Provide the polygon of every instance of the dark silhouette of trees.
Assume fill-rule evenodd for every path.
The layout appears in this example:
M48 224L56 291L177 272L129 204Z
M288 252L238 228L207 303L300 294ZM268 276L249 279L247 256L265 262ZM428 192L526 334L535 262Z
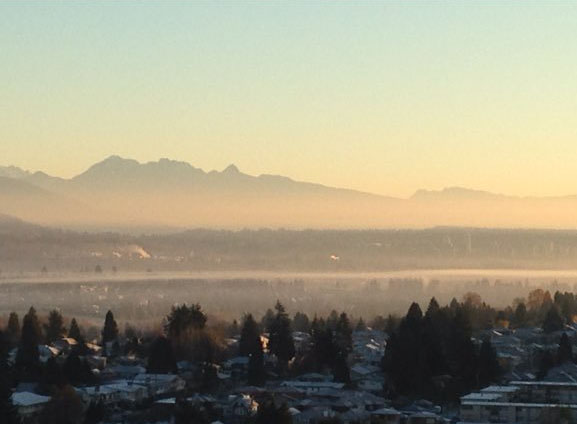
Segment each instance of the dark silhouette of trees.
M8 321L6 331L6 336L10 347L14 347L18 345L21 335L21 330L19 318L18 314L15 312L11 312Z
M556 306L552 305L549 309L543 322L542 328L546 333L550 333L564 329L564 322Z
M503 372L498 360L496 351L489 340L483 340L480 350L478 366L479 384L480 387L485 387L498 380L501 376Z
M516 306L513 319L513 323L515 327L519 328L527 325L527 307L526 309L525 303L521 302Z
M239 342L239 356L249 356L254 353L262 349L260 329L258 325L251 314L247 314L244 318Z
M150 348L147 371L148 373L157 374L162 374L177 373L177 364L172 345L168 339L164 336L160 336L155 339Z
M270 352L275 355L278 361L280 371L283 372L287 370L289 361L295 356L295 347L292 335L291 324L290 320L282 304L278 300L275 306L276 313L268 329L269 335L269 340L268 347Z
M203 330L206 324L207 318L199 304L194 304L190 306L184 305L174 306L166 319L165 331L170 339L176 340L186 335L193 330Z
M265 384L266 378L266 372L264 364L264 354L263 349L262 342L259 337L257 344L253 349L249 355L248 372L248 385L261 386Z
M119 331L117 323L115 320L113 313L109 310L106 315L104 325L102 332L102 341L104 346L107 343L116 341L118 337Z
M338 353L346 357L352 350L352 330L350 322L346 313L342 312L339 316L335 329L335 342Z
M66 333L66 329L64 326L64 321L62 316L60 312L56 310L52 310L49 314L47 324L44 325L46 343L49 344L61 339Z
M6 334L0 331L0 416L2 423L9 424L19 424L20 422L17 410L12 401L12 374L11 369L8 363L8 353L10 346L8 338Z
M310 331L310 321L307 315L301 312L298 312L294 315L292 325L294 331L302 332L307 333Z
M80 343L84 343L84 338L82 334L81 330L75 318L72 318L70 325L70 328L68 332L68 337L74 339Z
M40 367L39 352L38 347L42 339L42 334L40 324L35 309L31 307L23 320L21 340L19 346L16 358L16 366L22 378L27 381L32 379L39 374Z

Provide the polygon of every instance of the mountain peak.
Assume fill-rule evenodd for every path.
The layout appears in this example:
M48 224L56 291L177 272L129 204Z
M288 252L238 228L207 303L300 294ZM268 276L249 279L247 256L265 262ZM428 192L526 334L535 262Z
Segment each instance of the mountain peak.
M28 171L15 166L11 166L1 167L0 165L0 176L19 179L20 178L24 178L30 175L30 172Z
M236 165L232 164L229 165L229 166L225 168L222 172L223 174L227 174L231 175L240 174L240 171Z

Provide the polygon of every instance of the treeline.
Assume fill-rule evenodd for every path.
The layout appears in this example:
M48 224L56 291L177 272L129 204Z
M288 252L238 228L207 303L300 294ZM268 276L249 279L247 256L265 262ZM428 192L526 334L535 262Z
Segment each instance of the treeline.
M113 233L82 233L32 227L12 232L7 228L3 234L4 243L0 247L0 268L11 271L37 271L45 265L48 270L95 271L97 266L108 272L116 268L121 271L145 270L151 267L156 270L298 270L344 270L375 271L379 270L458 267L485 268L570 268L577 257L577 231L475 229L471 228L436 228L420 230L306 230L300 231L278 230L245 230L239 231L195 230L174 234L136 236ZM141 248L152 257L135 261L140 255ZM100 256L92 257L92 252L99 252Z

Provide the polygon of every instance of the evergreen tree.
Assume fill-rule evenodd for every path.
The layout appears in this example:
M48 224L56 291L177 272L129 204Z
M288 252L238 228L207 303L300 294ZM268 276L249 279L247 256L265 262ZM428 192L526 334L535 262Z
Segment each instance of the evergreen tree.
M340 315L336 325L335 332L335 338L336 346L339 352L344 356L348 355L352 350L352 329L347 314L343 312Z
M264 365L264 356L262 343L259 337L258 342L258 345L252 348L251 352L249 353L248 374L248 385L260 386L264 385L266 378L266 373Z
M110 355L114 352L109 352L108 345L110 344L114 345L117 340L119 332L118 326L113 314L112 311L109 310L106 315L104 324L102 332L102 350L104 355ZM114 348L111 350L115 350Z
M351 381L350 376L350 370L344 352L339 351L333 361L333 372L334 380L341 383L350 384Z
M359 332L362 331L366 331L367 329L367 327L363 319L364 318L360 318L357 323L355 327L355 331Z
M519 328L526 326L527 322L527 309L524 302L520 302L515 309L513 320L516 327Z
M20 424L20 419L17 410L12 401L12 392L11 388L12 384L11 371L8 362L9 341L7 336L4 333L0 332L0 416L2 424Z
M573 357L572 346L568 337L564 332L560 339L556 360L557 364L562 364L566 362L570 362L573 361Z
M543 329L546 333L550 333L564 329L564 324L563 319L559 313L558 309L554 305L549 308L543 324Z
M294 315L293 322L293 327L294 331L302 332L307 333L310 331L310 322L308 317L305 313L298 312Z
M247 314L244 318L239 343L239 356L249 356L254 353L258 351L262 351L261 337L260 330L258 325L251 314Z
M177 365L176 360L172 346L169 340L165 336L160 336L155 339L151 346L148 362L147 372L153 374L162 374L177 373Z
M42 335L39 321L35 309L31 307L23 320L21 339L16 358L16 365L22 378L26 380L33 379L39 375L40 362L39 357L39 351L38 347L42 339Z
M19 318L17 312L11 312L9 316L8 322L6 330L6 336L10 347L16 347L20 340L21 334L21 330Z
M265 313L261 319L261 328L268 329L272 324L274 320L275 316L275 314L272 309L269 308Z
M496 351L489 340L484 340L482 343L479 356L478 369L478 378L480 387L484 387L496 382L503 372L498 361Z
M276 356L279 364L279 369L282 371L286 370L288 363L295 355L295 347L292 333L290 320L282 304L278 300L275 306L276 313L273 321L268 329L269 333L269 342L268 347L270 352Z
M204 329L207 319L206 315L199 304L194 304L190 306L183 304L184 305L174 306L166 319L165 331L171 340L177 340L182 337L186 337L191 331Z
M48 319L48 323L44 326L45 330L45 334L46 342L49 344L61 339L66 333L66 329L65 329L62 316L60 312L56 310L52 310L49 314Z
M450 367L451 367L451 375L455 377L456 383L454 390L454 394L459 395L465 392L470 391L477 385L477 371L478 367L477 358L474 345L471 339L472 331L468 312L463 308L458 308L455 313L451 326L450 342L448 343Z
M70 328L68 332L68 337L74 339L80 343L83 343L84 341L81 330L75 318L72 318L70 325Z

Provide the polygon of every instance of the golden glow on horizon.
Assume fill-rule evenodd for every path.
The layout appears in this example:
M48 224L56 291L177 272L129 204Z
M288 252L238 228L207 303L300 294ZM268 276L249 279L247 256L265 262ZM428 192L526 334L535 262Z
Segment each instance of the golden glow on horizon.
M456 185L516 195L577 195L577 159L575 119L577 112L577 58L569 41L577 36L577 7L571 4L519 5L514 2L460 5L441 3L412 7L401 2L326 5L246 4L241 7L227 3L165 5L157 1L138 5L123 3L85 3L74 8L61 3L26 4L8 3L0 4L0 52L2 86L0 98L0 165L12 164L69 178L113 153L146 162L164 157L186 161L205 170L222 169L232 162L248 174L273 173L307 181L406 198L419 188L434 189Z

